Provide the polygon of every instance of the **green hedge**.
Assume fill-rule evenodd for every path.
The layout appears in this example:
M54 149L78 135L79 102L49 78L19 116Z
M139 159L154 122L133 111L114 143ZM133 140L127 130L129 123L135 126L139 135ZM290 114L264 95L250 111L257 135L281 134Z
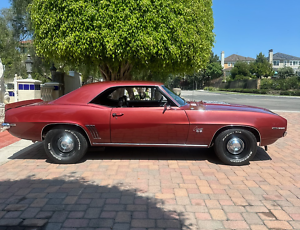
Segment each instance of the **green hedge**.
M276 94L292 96L300 96L300 90L287 90L275 91L264 89L243 89L239 88L235 89L224 89L212 87L205 87L204 90L213 91L221 91L232 92L245 93L262 94L269 94L276 95ZM269 80L268 78L267 80Z
M211 91L216 91L220 89L213 87L212 87L204 87L204 90Z
M221 91L233 92L246 93L264 94L267 94L268 91L264 89L218 89Z
M283 90L285 91L293 89L293 90L298 89L300 89L300 78L296 76L295 77L291 77L284 79L261 79L261 83L260 87L261 89L278 90Z
M286 91L281 91L280 94L281 95L298 96L300 96L300 90L296 90L292 91L284 90Z

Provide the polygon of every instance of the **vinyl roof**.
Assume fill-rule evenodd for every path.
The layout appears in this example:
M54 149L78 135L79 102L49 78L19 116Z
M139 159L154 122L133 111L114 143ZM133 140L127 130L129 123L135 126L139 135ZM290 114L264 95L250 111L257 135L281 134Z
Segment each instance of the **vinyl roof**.
M112 87L125 86L123 87L130 86L157 86L162 85L164 84L160 82L144 81L107 81L103 82L98 82L84 85L81 87L55 100L49 103L56 104L86 104L88 103L94 98L102 92L107 89Z

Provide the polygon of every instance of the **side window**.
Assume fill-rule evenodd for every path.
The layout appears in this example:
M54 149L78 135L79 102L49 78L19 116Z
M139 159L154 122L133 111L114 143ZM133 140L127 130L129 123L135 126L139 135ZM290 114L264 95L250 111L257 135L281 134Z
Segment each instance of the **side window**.
M115 87L107 90L93 99L90 103L102 105L110 107L161 107L168 101L166 97L161 93L158 87L137 87L130 86L128 87Z
M151 99L151 93L153 90L153 88L149 87L132 87L128 89L130 90L128 92L127 90L127 95L126 95L130 101L150 101Z

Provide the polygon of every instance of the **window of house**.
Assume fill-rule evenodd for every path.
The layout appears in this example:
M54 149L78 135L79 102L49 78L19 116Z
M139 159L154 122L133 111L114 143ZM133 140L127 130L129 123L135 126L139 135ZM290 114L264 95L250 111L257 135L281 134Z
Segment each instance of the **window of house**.
M293 65L296 66L294 65L298 65L298 61L293 61Z
M234 64L236 63L232 63L232 67L234 67Z
M290 66L294 65L293 64L293 61L290 61Z
M228 66L231 66L231 63L229 61Z
M274 60L273 63L274 66L279 66L279 60Z
M284 63L285 67L288 63L288 61L285 60Z

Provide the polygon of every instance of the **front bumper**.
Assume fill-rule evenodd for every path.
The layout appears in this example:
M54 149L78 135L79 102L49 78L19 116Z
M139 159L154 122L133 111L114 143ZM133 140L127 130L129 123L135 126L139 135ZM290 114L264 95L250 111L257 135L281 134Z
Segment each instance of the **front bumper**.
M4 132L4 131L9 129L10 127L15 126L17 125L14 124L6 123L2 123L0 126L0 132Z

